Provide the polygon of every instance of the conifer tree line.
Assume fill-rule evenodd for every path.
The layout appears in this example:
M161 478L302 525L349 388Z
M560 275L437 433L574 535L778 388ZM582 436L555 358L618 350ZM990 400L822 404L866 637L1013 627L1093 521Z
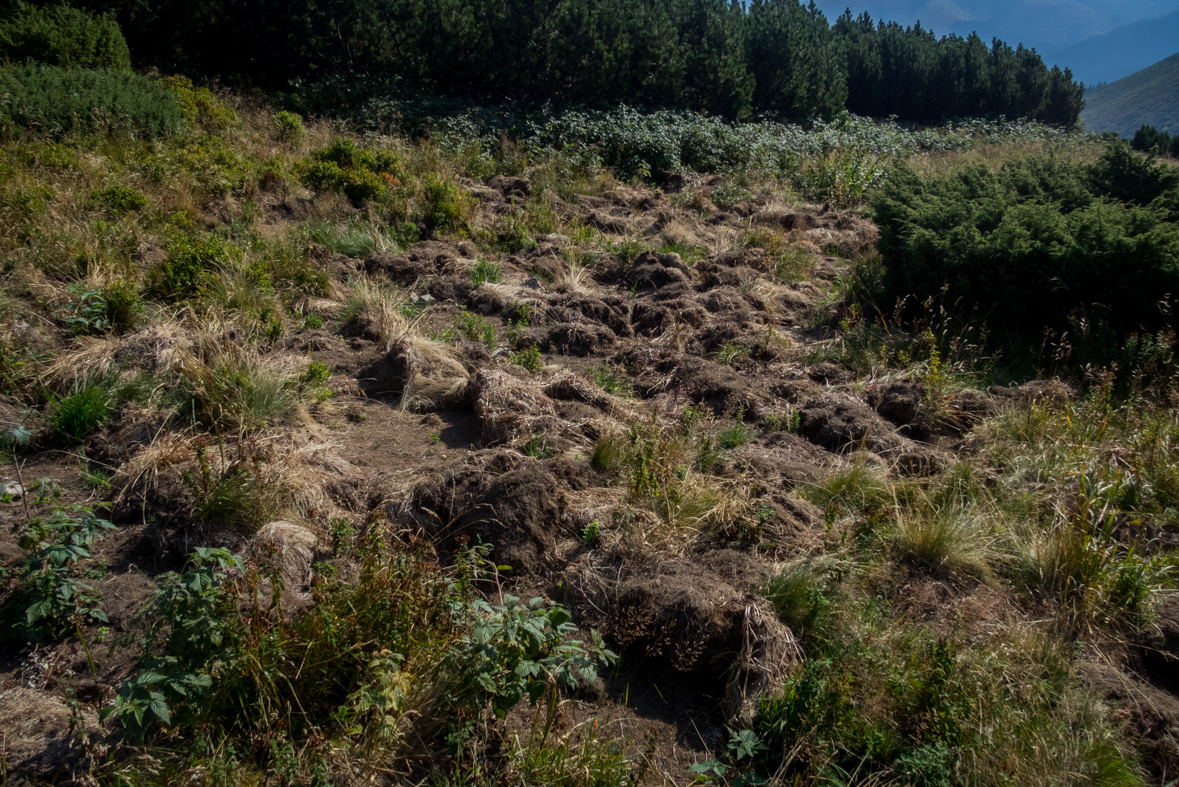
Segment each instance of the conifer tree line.
M75 0L74 6L115 17L127 39L136 65L281 89L292 80L344 72L397 78L406 86L483 101L515 100L586 106L630 105L686 109L739 119L763 113L785 120L829 119L845 109L863 115L932 124L953 117L1007 116L1065 125L1076 124L1083 105L1083 90L1068 70L1048 69L1034 50L954 36L939 38L928 30L844 14L831 25L815 5L788 0L553 0Z

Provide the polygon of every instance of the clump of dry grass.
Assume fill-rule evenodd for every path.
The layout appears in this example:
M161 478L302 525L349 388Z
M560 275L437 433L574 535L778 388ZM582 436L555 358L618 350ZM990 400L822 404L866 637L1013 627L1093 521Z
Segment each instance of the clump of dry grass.
M555 426L558 419L552 402L544 393L540 382L532 379L521 379L495 369L482 369L475 375L473 396L475 412L482 423L484 440L491 443L524 444Z
M340 314L341 322L352 325L360 333L376 342L388 344L407 334L412 326L403 311L404 302L395 289L387 283L361 276L348 281L349 290Z
M401 398L401 409L416 412L424 412L446 405L457 405L466 399L471 381L470 374L465 365L455 356L453 346L412 335L403 335L391 340L386 359L398 366L404 380Z

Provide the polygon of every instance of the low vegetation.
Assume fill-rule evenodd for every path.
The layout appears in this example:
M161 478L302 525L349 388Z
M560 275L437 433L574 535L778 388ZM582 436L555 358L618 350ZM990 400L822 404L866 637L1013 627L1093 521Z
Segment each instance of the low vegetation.
M769 121L737 124L671 111L475 108L455 103L422 126L421 105L388 94L358 93L347 124L174 78L61 66L8 65L0 79L48 79L41 110L3 104L0 177L0 571L0 717L14 732L0 744L0 774L42 784L696 784L1165 785L1176 760L1167 678L1175 657L1175 515L1179 502L1173 318L1167 301L1179 255L1173 228L1177 177L1171 164L1118 143L1029 123L978 122L917 131L847 116L806 129ZM143 105L57 116L51 100L78 72L100 97L139 96Z

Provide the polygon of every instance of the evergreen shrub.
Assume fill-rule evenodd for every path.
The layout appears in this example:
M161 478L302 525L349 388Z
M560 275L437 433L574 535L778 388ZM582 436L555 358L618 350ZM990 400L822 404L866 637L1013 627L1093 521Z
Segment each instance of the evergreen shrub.
M0 10L0 60L18 64L30 61L47 65L72 68L106 69L124 72L132 70L129 49L117 22L110 16L98 16L64 5L36 7L18 0L5 11Z
M904 167L896 172L872 204L880 233L879 250L887 270L886 288L891 296L942 297L960 311L976 310L993 328L1037 337L1044 329L1067 330L1079 320L1105 323L1119 333L1160 329L1174 318L1163 303L1168 294L1179 294L1179 173L1131 151L1125 143L1114 141L1094 164L1072 163L1046 153L993 170L979 164L951 174L923 177Z
M61 136L74 133L123 133L135 136L158 137L174 131L181 124L181 115L174 97L145 77L123 73L41 65L0 67L0 134L8 136Z

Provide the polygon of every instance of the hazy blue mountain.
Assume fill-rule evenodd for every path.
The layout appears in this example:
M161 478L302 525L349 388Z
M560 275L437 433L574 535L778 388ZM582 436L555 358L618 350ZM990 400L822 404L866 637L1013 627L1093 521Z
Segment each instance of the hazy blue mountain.
M1179 53L1127 77L1098 87L1086 92L1086 107L1081 116L1087 131L1099 132L1112 131L1128 138L1145 123L1172 134L1179 134Z
M1140 3L1129 0L818 0L818 5L831 20L848 8L856 15L867 10L872 16L909 25L917 22L941 35L953 33L965 36L976 30L985 41L997 37L1014 46L1020 43L1049 54L1097 36L1101 36L1137 21L1159 17L1179 10L1179 0L1146 0ZM1076 64L1061 62L1075 69Z
M1077 79L1090 86L1121 79L1169 57L1179 51L1179 11L1160 18L1137 22L1120 28L1110 33L1089 39L1048 55L1046 61L1071 67Z

